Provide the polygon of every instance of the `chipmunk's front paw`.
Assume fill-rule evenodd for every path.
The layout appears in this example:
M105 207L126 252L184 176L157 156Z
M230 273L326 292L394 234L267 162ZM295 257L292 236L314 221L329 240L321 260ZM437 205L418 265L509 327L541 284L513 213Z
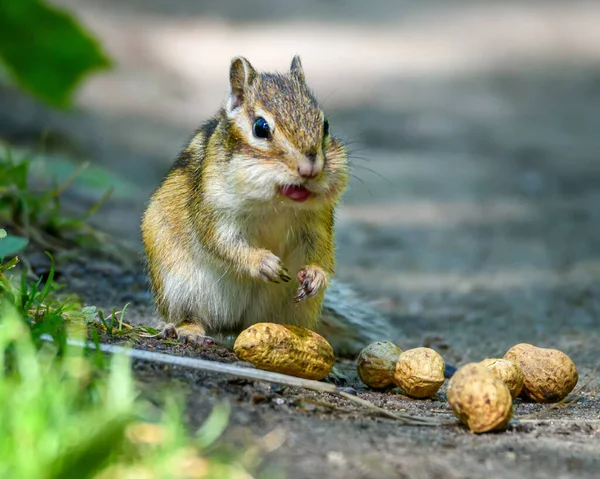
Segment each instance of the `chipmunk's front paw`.
M297 302L301 302L307 298L316 296L320 290L327 286L328 280L328 276L326 272L318 266L312 265L300 270L297 276L301 284L296 295L295 300Z
M164 339L171 339L180 341L185 344L189 344L202 347L214 344L214 340L211 338L205 335L205 331L203 327L197 324L185 322L178 327L171 323L163 324L159 336Z
M257 276L265 281L268 281L278 283L282 281L285 282L289 282L291 278L287 270L283 265L281 259L272 253L265 250L259 257L257 263Z

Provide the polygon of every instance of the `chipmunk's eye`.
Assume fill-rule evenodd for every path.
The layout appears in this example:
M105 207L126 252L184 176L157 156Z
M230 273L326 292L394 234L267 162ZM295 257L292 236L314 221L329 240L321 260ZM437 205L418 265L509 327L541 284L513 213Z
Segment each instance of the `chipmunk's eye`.
M323 127L324 137L327 137L329 134L329 123L327 119L325 119L324 122Z
M264 118L260 117L255 120L253 127L253 133L255 137L263 139L269 139L271 136L271 131L268 122Z

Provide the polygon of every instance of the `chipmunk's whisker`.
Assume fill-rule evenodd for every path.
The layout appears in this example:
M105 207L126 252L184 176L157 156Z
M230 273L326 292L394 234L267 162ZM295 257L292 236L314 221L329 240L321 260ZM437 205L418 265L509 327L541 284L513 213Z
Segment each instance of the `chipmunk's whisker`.
M364 165L354 164L350 163L350 169L357 168L367 171L375 175L389 183L391 185L395 185L395 184L391 179L384 176L378 172L370 168L363 166Z
M363 179L356 175L351 173L349 173L351 177L355 178L358 181L365 187L371 197L373 197L373 194L371 190Z
M367 162L371 162L372 160L371 158L363 157L365 156L360 156L355 154L356 152L365 151L363 150L356 150L352 151L349 151L347 155L349 159L356 159Z

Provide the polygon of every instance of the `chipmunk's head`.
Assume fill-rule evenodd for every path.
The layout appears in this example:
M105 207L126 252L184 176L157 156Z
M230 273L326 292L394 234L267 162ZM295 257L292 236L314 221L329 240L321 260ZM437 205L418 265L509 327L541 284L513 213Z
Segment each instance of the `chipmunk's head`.
M258 73L244 57L233 58L230 69L230 92L225 108L229 136L225 143L225 147L231 155L234 188L245 200L308 207L331 204L337 200L347 185L348 177L346 151L341 142L330 134L328 121L318 103L306 84L303 70L299 56L294 56L289 73Z

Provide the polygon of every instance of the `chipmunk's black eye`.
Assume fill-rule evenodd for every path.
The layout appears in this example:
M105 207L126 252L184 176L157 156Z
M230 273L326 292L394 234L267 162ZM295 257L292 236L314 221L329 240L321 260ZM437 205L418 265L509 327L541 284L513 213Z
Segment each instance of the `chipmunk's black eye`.
M327 137L329 134L329 123L327 119L326 120L325 118L323 127L324 137Z
M253 133L255 137L263 139L267 139L271 137L271 131L268 122L264 118L260 117L255 120L253 127Z

